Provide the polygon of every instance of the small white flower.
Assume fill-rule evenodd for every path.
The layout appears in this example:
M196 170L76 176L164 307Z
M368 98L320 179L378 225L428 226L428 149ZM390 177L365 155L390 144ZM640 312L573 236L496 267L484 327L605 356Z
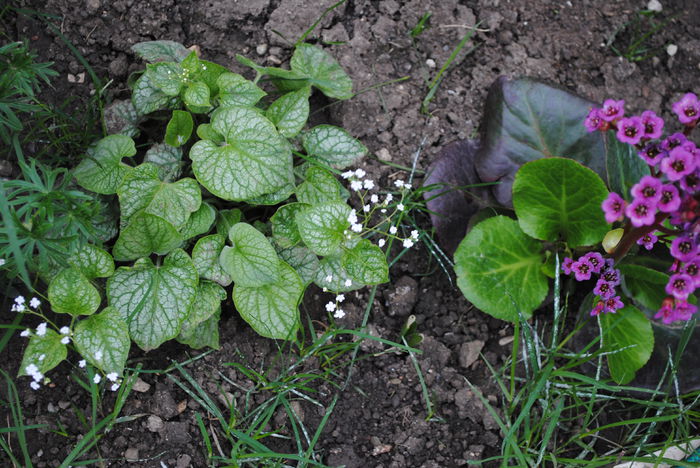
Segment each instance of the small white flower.
M363 211L365 212L369 212L371 208L370 204L367 204L363 206Z
M204 64L202 67L203 70L207 70L207 68Z
M93 382L96 384L99 384L101 380L101 376L99 374L95 374L93 378Z
M344 179L348 179L354 176L355 172L353 171L347 171L343 173L342 172L341 177Z
M110 388L113 392L118 390L120 386L120 384L118 383L113 383Z
M101 360L103 356L103 352L100 350L98 350L95 354L95 360L99 361L100 360Z
M333 276L329 274L329 275L326 276L325 279L326 282L331 282L333 280Z
M386 243L385 239L380 239L377 244L378 244L378 245L381 249L385 244Z
M350 185L351 189L354 191L358 191L362 189L363 185L361 181L357 180L353 180Z
M343 309L339 309L335 311L334 316L337 319L342 319L346 315Z
M324 293L327 292L328 292L328 288L327 287L323 287L322 290Z
M370 202L375 204L378 203L379 199L378 195L376 194L372 194L370 198Z
M13 304L10 311L19 313L21 312L23 312L27 309L26 308L24 304Z
M83 359L78 362L79 367L81 368L85 368L86 366L86 360Z
M32 298L29 305L33 308L36 309L41 305L41 301L37 298L36 297L32 297Z
M33 381L30 383L30 387L34 390L38 390L40 388L40 384L37 382Z
M391 226L389 229L389 233L392 234L396 234L397 232L397 227L395 226Z
M348 216L347 221L352 224L353 224L357 223L358 219L357 220L356 210L354 209L353 208Z
M354 173L357 178L363 178L366 174L366 173L363 169L357 168Z
M360 224L354 224L351 226L351 230L355 232L360 233L362 230L362 225Z
M350 240L351 238L352 240L352 236L351 234L347 234L346 237L346 239Z
M374 188L375 186L374 181L370 179L366 179L363 184L365 189L370 190Z
M2 258L0 258L0 266L3 266L6 262L6 260Z
M386 195L385 201L384 203L385 205L389 203L393 200L393 194L390 193Z
M66 345L70 343L70 337L68 336L64 336L60 341L61 343Z
M394 185L399 188L403 187L405 184L405 182L401 179L399 179L394 182Z
M412 230L411 233L410 237L415 241L416 240L419 238L419 232L416 230Z
M46 356L45 354L41 354L38 358L38 359L40 362L44 360Z
M401 203L399 203L396 207L398 211L404 211L405 206Z
M344 283L345 286L348 287L352 286L352 280L350 279L346 279Z
M24 297L20 295L15 298L14 301L16 304L20 305L25 303L25 299Z
M113 382L116 382L118 377L118 375L116 372L112 372L107 374L106 373L106 377L109 381Z
M64 326L58 331L62 334L65 335L69 335L70 333L70 328L68 326Z
M40 372L37 371L37 372L31 375L32 379L36 382L40 382L44 377L44 375Z
M336 308L336 303L331 301L326 304L325 307L328 312L331 312L335 310Z
M403 240L403 247L407 248L411 248L414 244L414 242L410 239L408 238Z
M344 294L340 294L336 296L336 301L340 303L342 303L345 299L345 298Z
M38 367L34 364L29 364L29 365L25 367L25 370L26 374L31 375L29 376L33 375L38 372Z
M412 184L404 184L403 188L407 190L410 190L412 186L410 185Z
M43 322L39 324L36 329L36 335L40 336L44 336L46 334L47 328L47 323L45 322Z
M24 331L20 333L20 336L23 337L29 337L31 332L30 329L25 329Z
M387 212L387 211L386 209L382 209L379 211L383 214Z

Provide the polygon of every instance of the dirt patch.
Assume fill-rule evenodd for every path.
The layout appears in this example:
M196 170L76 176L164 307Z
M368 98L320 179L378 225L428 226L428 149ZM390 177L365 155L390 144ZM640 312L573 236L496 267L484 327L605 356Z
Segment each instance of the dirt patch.
M450 0L351 0L327 16L308 40L339 43L329 48L353 79L359 95L349 101L331 104L327 118L363 141L373 153L362 165L382 188L407 175L384 163L411 166L417 154L417 169L424 170L444 145L476 133L486 91L495 77L527 75L547 80L595 100L625 98L632 113L648 108L669 111L669 102L689 90L700 95L700 4L693 0L666 1L661 16L670 20L649 42L659 53L638 63L616 55L609 46L631 42L624 28L646 5L643 1ZM425 339L417 357L434 412L430 419L414 363L407 353L383 353L385 347L369 340L362 345L360 359L318 443L323 462L332 466L434 467L457 466L498 452L501 433L465 380L475 385L497 407L499 395L479 352L493 365L500 366L509 350L498 342L513 333L510 327L472 308L422 246L403 257L391 270L393 283L380 288L373 305L367 332L394 341L409 314L414 314ZM143 66L129 50L135 42L167 38L201 48L204 56L249 77L250 73L234 60L239 53L269 66L288 61L294 41L333 1L282 0L224 1L47 0L26 2L26 6L59 16L58 28L78 49L102 80L113 79L108 88L110 98L125 98L127 76ZM198 403L161 372L145 375L122 413L135 418L102 438L92 455L107 460L104 465L155 466L205 466L204 449L195 414L203 412ZM264 390L249 392L256 384L229 363L238 362L258 369L279 366L282 354L275 343L257 337L239 318L228 312L221 324L223 347L186 367L200 387L223 398L218 403L242 408L248 396L261 403L271 394ZM47 429L29 432L35 466L57 466L85 430L76 413L90 414L90 403L82 389L69 376L72 368L67 363L52 372L55 386L33 393L19 383L26 424L48 424ZM71 83L68 78L88 71L42 21L19 17L12 35L31 39L42 59L54 61L60 76L54 82L56 96L75 95L87 98L95 89L89 78ZM419 111L429 83L465 34L477 24L479 30L445 74L426 115ZM312 387L321 407L300 399L295 411L308 426L315 429L335 389L320 382ZM172 361L200 354L170 343L156 353L132 355L146 369L166 369ZM369 297L367 291L349 294L347 327L358 326ZM14 375L25 342L17 339L2 354L3 369ZM305 308L311 319L326 323L321 291L309 291ZM431 13L426 30L414 39L408 34L426 12ZM296 451L288 439L276 438L269 445L278 451ZM284 435L290 431L282 416L269 422ZM321 363L308 359L300 370L314 371ZM673 56L666 51L669 43L679 47ZM109 409L113 395L107 395L104 407ZM2 321L12 319L3 310Z

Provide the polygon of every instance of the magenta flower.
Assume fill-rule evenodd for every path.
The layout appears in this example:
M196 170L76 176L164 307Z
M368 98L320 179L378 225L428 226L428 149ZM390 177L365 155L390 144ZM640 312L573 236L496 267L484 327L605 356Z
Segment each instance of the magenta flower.
M670 181L676 181L693 172L695 168L695 159L693 154L681 147L675 147L670 151L668 156L661 161L660 169L667 177Z
M617 119L622 117L624 114L624 100L616 101L612 99L607 99L603 104L602 109L599 110L599 114L602 119L608 122L611 122Z
M598 316L603 310L605 306L605 305L603 301L599 301L594 307L591 311L590 314L592 316Z
M700 261L697 257L690 261L685 263L681 269L681 273L683 273L693 278L695 288L700 287Z
M662 319L664 324L668 324L676 320L673 318L674 310L674 301L672 297L667 297L662 301L662 305L658 312L655 314L654 319Z
M641 113L641 120L644 128L644 132L643 137L645 138L656 139L661 137L664 124L663 119L657 116L655 112L648 110Z
M675 320L681 320L686 321L691 319L693 314L697 312L697 306L682 300L677 300L675 303Z
M662 183L658 178L648 175L641 177L638 183L633 186L631 190L632 195L636 198L644 199L644 200L652 202L658 202L661 198L661 193Z
M572 265L574 262L572 258L566 257L565 257L562 263L561 267L564 274L569 275L570 275L572 270L571 269Z
M635 116L627 118L621 118L617 124L618 128L616 135L617 139L621 142L635 145L640 142L644 134L644 126L640 117Z
M601 254L597 252L589 252L581 258L585 260L592 266L592 272L597 274L601 272L601 271L605 265L605 261Z
M700 184L700 168L696 167L696 169L694 172L687 175L681 179L680 184L682 189L686 192L692 194L698 191ZM697 162L697 157L696 160L696 166L698 165Z
M593 289L593 293L599 296L603 299L607 299L611 297L615 294L615 288L612 284L605 281L604 279L600 278L597 282L595 288Z
M605 218L608 223L613 223L613 222L622 220L624 217L624 213L626 202L622 197L615 192L610 192L609 196L602 204L602 208L605 214Z
M656 206L656 202L635 198L626 208L625 213L635 227L645 226L653 224L655 220Z
M665 153L661 150L659 145L655 143L651 143L646 146L640 151L638 153L639 157L640 157L651 166L655 166L662 160L665 155Z
M610 268L606 270L601 274L601 279L602 279L612 285L615 286L619 285L621 282L620 270L617 269Z
M584 126L585 126L588 132L593 132L598 130L602 127L605 122L602 118L599 113L599 109L592 108L586 118L584 122Z
M576 281L583 281L590 280L593 267L587 260L582 257L571 265L571 271L573 271L575 275Z
M671 213L677 211L681 204L681 198L678 189L672 184L664 184L660 191L661 197L656 207L661 211L665 213Z
M686 136L682 133L678 132L666 137L661 143L661 148L665 151L669 151L684 144L684 143L688 141Z
M691 93L685 94L681 100L673 104L672 109L678 116L681 123L686 124L692 123L700 118L700 102L695 94Z
M688 296L694 292L695 288L693 278L686 274L682 273L676 273L670 277L665 289L668 294L673 295L675 299L685 300Z
M685 234L677 237L671 242L670 253L676 259L682 262L689 262L695 259L697 255L697 246L694 240L689 235Z
M650 233L643 236L639 239L637 240L637 244L640 245L645 246L643 247L647 250L651 250L656 242L657 242L658 238L656 235Z
M607 298L604 302L604 307L603 311L606 313L615 313L619 309L624 308L624 303L621 301L619 296L612 296L614 297Z

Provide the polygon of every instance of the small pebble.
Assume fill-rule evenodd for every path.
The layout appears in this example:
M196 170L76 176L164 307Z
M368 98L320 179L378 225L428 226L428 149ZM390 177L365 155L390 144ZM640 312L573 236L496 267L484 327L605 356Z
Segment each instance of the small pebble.
M164 429L164 423L163 421L160 417L155 415L150 415L147 421L147 429L151 432L158 432Z
M138 377L132 388L134 391L142 393L148 392L151 387L148 383L139 378Z
M661 12L663 8L661 2L658 0L650 0L647 5L647 10L655 12Z
M132 447L131 447L126 450L124 454L124 458L128 461L133 461L138 460L139 456L139 452L138 448Z
M667 54L672 57L675 56L678 50L678 46L674 44L669 44L666 49Z
M514 336L506 336L508 337L501 338L498 342L499 345L501 346L505 346L513 342L514 340Z
M427 61L425 62L428 67L429 68L434 69L436 66L436 62L432 59L428 58L430 59L425 60Z
M381 149L377 151L376 155L379 160L384 161L391 161L392 157L387 148L381 148Z
M256 48L256 53L260 56L264 56L266 53L268 49L268 45L264 43L263 44L259 44Z

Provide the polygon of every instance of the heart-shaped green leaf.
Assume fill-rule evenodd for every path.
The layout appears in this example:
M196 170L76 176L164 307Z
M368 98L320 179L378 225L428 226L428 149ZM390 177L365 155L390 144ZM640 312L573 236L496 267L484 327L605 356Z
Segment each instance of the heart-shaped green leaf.
M137 136L140 132L138 125L141 119L134 106L131 100L116 100L104 108L104 121L108 134L121 134L133 138Z
M343 129L330 125L319 125L302 134L302 143L308 155L319 160L324 163L342 169L355 163L367 153L367 148Z
M611 376L616 383L624 385L630 382L634 377L636 373L649 359L654 346L654 336L650 322L644 314L633 306L627 305L623 308L618 310L613 314L602 314L600 318L603 335L602 339L605 347L609 354L607 354L608 366Z
M70 264L81 272L87 279L104 278L111 276L115 270L114 261L111 255L103 249L91 244L82 244L76 251L72 253L68 260Z
M330 291L339 292L343 292L357 290L365 285L352 280L350 275L344 267L341 255L333 255L327 256L321 259L314 279L314 283L321 288L325 288Z
M252 107L267 94L252 82L245 79L242 75L227 72L220 75L217 80L217 85L219 88L219 99L221 107L241 106L248 107Z
M156 41L149 41L137 43L131 46L131 50L144 60L151 62L162 62L169 61L180 62L191 53L190 51L181 44L174 41L166 40L158 40Z
M277 251L278 256L285 262L291 266L299 275L305 285L312 283L315 279L320 266L319 258L307 248L299 245L286 248L282 248L278 246Z
M294 338L299 325L299 316L298 305L303 293L303 283L292 267L280 261L278 281L256 287L246 287L235 284L233 291L233 298L235 306L243 319L260 335L270 338L290 340Z
M354 247L345 252L342 257L342 264L352 280L357 283L364 285L371 285L383 283L388 281L388 265L386 259L386 254L377 246L371 243L369 240L363 239Z
M54 368L67 358L67 346L61 342L65 335L60 335L51 329L47 329L44 336L32 335L23 356L18 372L18 376L30 375L27 371L27 366L34 365L40 373L44 374Z
M290 63L290 68L295 73L307 77L309 83L316 87L327 96L336 99L348 99L353 96L352 87L352 81L335 59L328 53L319 47L309 44L301 44L296 47Z
M191 214L187 221L179 230L184 240L189 239L205 233L209 231L215 220L216 216L216 211L214 207L207 203L202 203L197 211Z
M552 241L563 240L572 248L584 245L592 245L601 241L610 227L605 220L601 205L608 193L604 183L596 173L573 160L562 158L547 158L529 162L522 166L516 175L513 187L513 203L521 228L526 234L541 240Z
M87 155L74 170L74 174L79 184L83 187L94 192L107 195L115 193L126 175L132 168L121 162L122 158L132 156L136 154L134 142L130 137L118 134L108 136L98 141L95 146L88 150Z
M313 205L328 202L333 202L344 201L343 192L343 188L333 174L322 168L315 166L309 166L305 173L305 180L296 187L296 197L300 202Z
M311 206L303 203L290 203L279 208L271 218L271 224L273 236L278 245L284 248L293 246L301 242L301 237L296 222L296 215L301 211Z
M185 74L182 66L174 62L160 62L147 65L145 75L148 75L153 86L168 96L174 97L179 95L184 83Z
M224 271L219 262L221 252L225 245L225 237L219 233L199 238L192 251L192 259L200 278L206 279L214 281L223 286L228 286L234 280Z
M292 162L290 149L285 140L280 137L273 124L253 109L241 107L232 107L217 109L212 115L212 128L224 137L226 144L222 147L209 140L202 140L194 144L190 151L193 171L198 181L214 195L227 200L244 200L276 191L289 183Z
M180 110L174 110L171 118L166 128L165 141L168 145L175 147L179 147L185 144L189 139L192 133L194 124L192 116L189 112Z
M457 274L459 287L468 300L481 310L496 318L513 322L519 320L519 314L526 318L530 317L533 310L539 306L548 292L548 280L541 268L544 258L540 252L541 244L522 232L517 222L505 216L496 216L481 222L471 230L460 244L455 254L455 270Z
M172 224L162 218L140 211L130 219L128 226L121 231L112 251L114 258L119 261L134 260L155 253L159 255L164 255L176 248L182 243L183 237Z
M179 178L182 169L183 163L182 159L183 153L182 149L171 146L165 143L160 143L151 146L144 156L144 163L154 164L158 169L158 178L166 182Z
M70 314L74 316L81 315L89 315L94 313L100 305L101 300L99 292L81 272L77 268L71 267L61 271L51 280L48 290L48 295L49 301L54 312Z
M183 328L177 338L177 341L187 345L194 349L200 349L206 347L216 349L220 349L219 338L219 333L220 307L209 318L193 327L186 327L183 323Z
M164 93L154 85L149 73L145 73L135 82L132 97L132 103L138 114L142 116L162 109L170 109L176 106L179 98L171 96Z
M110 305L116 308L121 318L126 321L129 327L129 334L137 345L146 351L157 348L162 343L178 335L181 324L189 314L191 306L195 298L198 284L197 272L189 256L179 248L168 255L161 266L156 266L147 258L143 258L136 262L133 267L120 267L107 282L107 294Z
M276 282L279 278L280 261L274 249L267 238L259 231L247 223L237 223L230 228L229 237L232 243L232 247L224 247L220 256L220 263L225 272L232 278L235 284L244 287L256 287Z
M296 214L296 221L302 240L315 254L323 256L336 254L346 238L346 232L350 226L348 219L351 209L347 204L335 202L312 206L303 210Z
M73 340L79 353L94 366L106 373L113 373L122 374L128 355L131 342L129 336L129 331L126 322L120 318L117 311L112 307L107 307L100 313L80 321L76 326L73 335Z
M183 95L183 102L194 112L199 113L203 113L211 106L210 99L210 89L204 82L196 81L187 86Z
M299 90L287 93L276 100L269 106L265 113L266 117L276 126L280 134L286 138L293 138L302 130L308 119L310 110L309 102L310 90L308 86Z
M158 168L150 163L145 163L138 166L126 176L118 191L121 210L122 221L124 225L130 222L130 218L136 213L141 211L161 218L173 225L176 229L182 227L192 213L199 209L201 202L201 192L198 184L194 179L184 178L172 183L162 182L158 177Z

